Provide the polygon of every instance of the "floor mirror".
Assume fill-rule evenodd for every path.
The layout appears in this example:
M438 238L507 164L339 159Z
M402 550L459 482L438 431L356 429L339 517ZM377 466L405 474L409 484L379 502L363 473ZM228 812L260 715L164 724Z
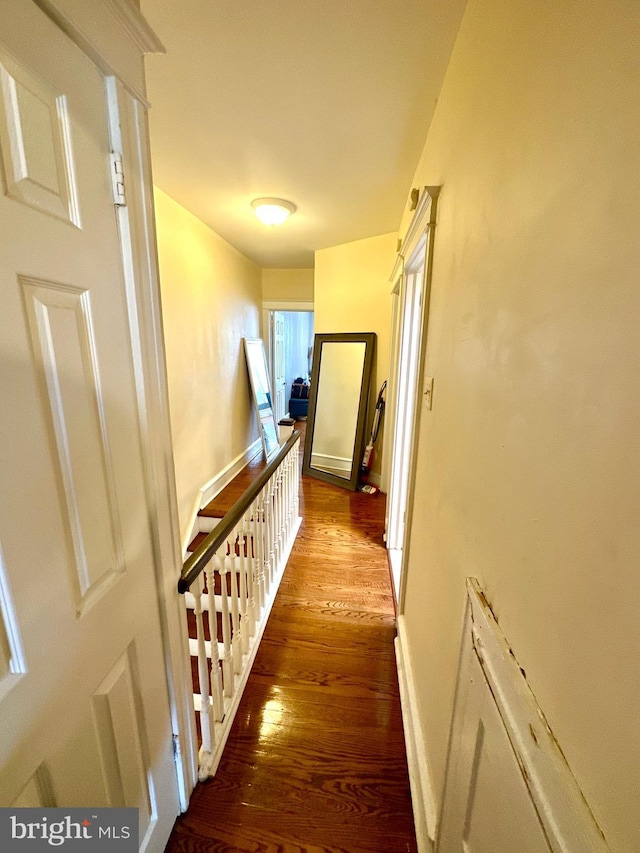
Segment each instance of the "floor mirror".
M266 357L262 339L243 338L254 408L257 416L265 460L269 460L279 449L279 442L273 409Z
M367 409L376 337L375 333L315 334L310 397L303 465L303 474L353 490L357 488L361 461L365 443Z

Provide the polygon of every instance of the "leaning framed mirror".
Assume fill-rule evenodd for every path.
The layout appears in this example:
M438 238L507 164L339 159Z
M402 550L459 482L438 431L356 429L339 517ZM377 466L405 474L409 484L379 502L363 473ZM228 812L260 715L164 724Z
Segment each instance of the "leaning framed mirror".
M278 434L272 404L272 398L269 380L267 362L262 339L243 338L252 396L262 442L265 459L268 460L279 448Z
M351 490L357 489L361 458L364 448L368 399L375 348L376 334L370 333L316 334L314 340L311 388L302 473Z

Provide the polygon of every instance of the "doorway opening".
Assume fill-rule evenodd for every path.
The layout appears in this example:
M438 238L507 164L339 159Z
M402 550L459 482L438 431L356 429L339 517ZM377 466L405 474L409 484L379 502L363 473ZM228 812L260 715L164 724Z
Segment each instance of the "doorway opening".
M295 309L278 306L265 311L264 337L266 346L273 392L275 423L288 416L303 418L305 414L303 406L298 405L295 412L290 413L291 391L294 381L301 379L308 384L310 380L314 333L314 314L311 306L307 309L300 309L297 304Z
M412 464L412 451L415 415L418 403L422 316L422 304L426 251L426 237L422 238L394 292L395 309L394 348L396 355L395 385L392 403L393 419L393 447L388 499L386 540L396 600L399 601L402 564Z
M397 263L398 272L395 277L390 378L389 412L390 456L388 463L389 477L385 535L398 614L402 613L406 565L408 556L421 404L429 309L430 285L433 250L433 236L439 187L424 187L414 217L405 237Z

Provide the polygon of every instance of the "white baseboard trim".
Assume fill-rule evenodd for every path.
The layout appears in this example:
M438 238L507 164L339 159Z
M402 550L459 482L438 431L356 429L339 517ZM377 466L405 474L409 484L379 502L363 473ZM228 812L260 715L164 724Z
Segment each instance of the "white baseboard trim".
M403 724L407 753L407 758L417 844L419 853L432 853L437 826L437 810L432 780L421 723L404 617L400 615L397 619L398 634L395 640L395 646Z
M329 468L340 471L351 472L352 460L347 458L327 454L313 453L311 457L311 467L324 469L325 468Z
M198 512L226 487L234 478L262 449L261 439L258 437L245 451L236 457L215 476L201 487L194 502L187 534L182 544L183 559L186 559L188 546L197 533L202 532L198 520Z

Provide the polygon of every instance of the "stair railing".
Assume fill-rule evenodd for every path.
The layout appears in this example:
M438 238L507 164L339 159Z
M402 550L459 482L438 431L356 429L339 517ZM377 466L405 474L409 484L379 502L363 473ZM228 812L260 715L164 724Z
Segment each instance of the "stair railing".
M197 657L198 692L194 696L194 705L200 721L201 746L198 754L200 780L214 775L257 650L284 569L300 523L298 512L299 484L299 432L294 431L272 460L185 562L178 584L178 591L185 596L195 615L196 639L190 641L190 655Z

